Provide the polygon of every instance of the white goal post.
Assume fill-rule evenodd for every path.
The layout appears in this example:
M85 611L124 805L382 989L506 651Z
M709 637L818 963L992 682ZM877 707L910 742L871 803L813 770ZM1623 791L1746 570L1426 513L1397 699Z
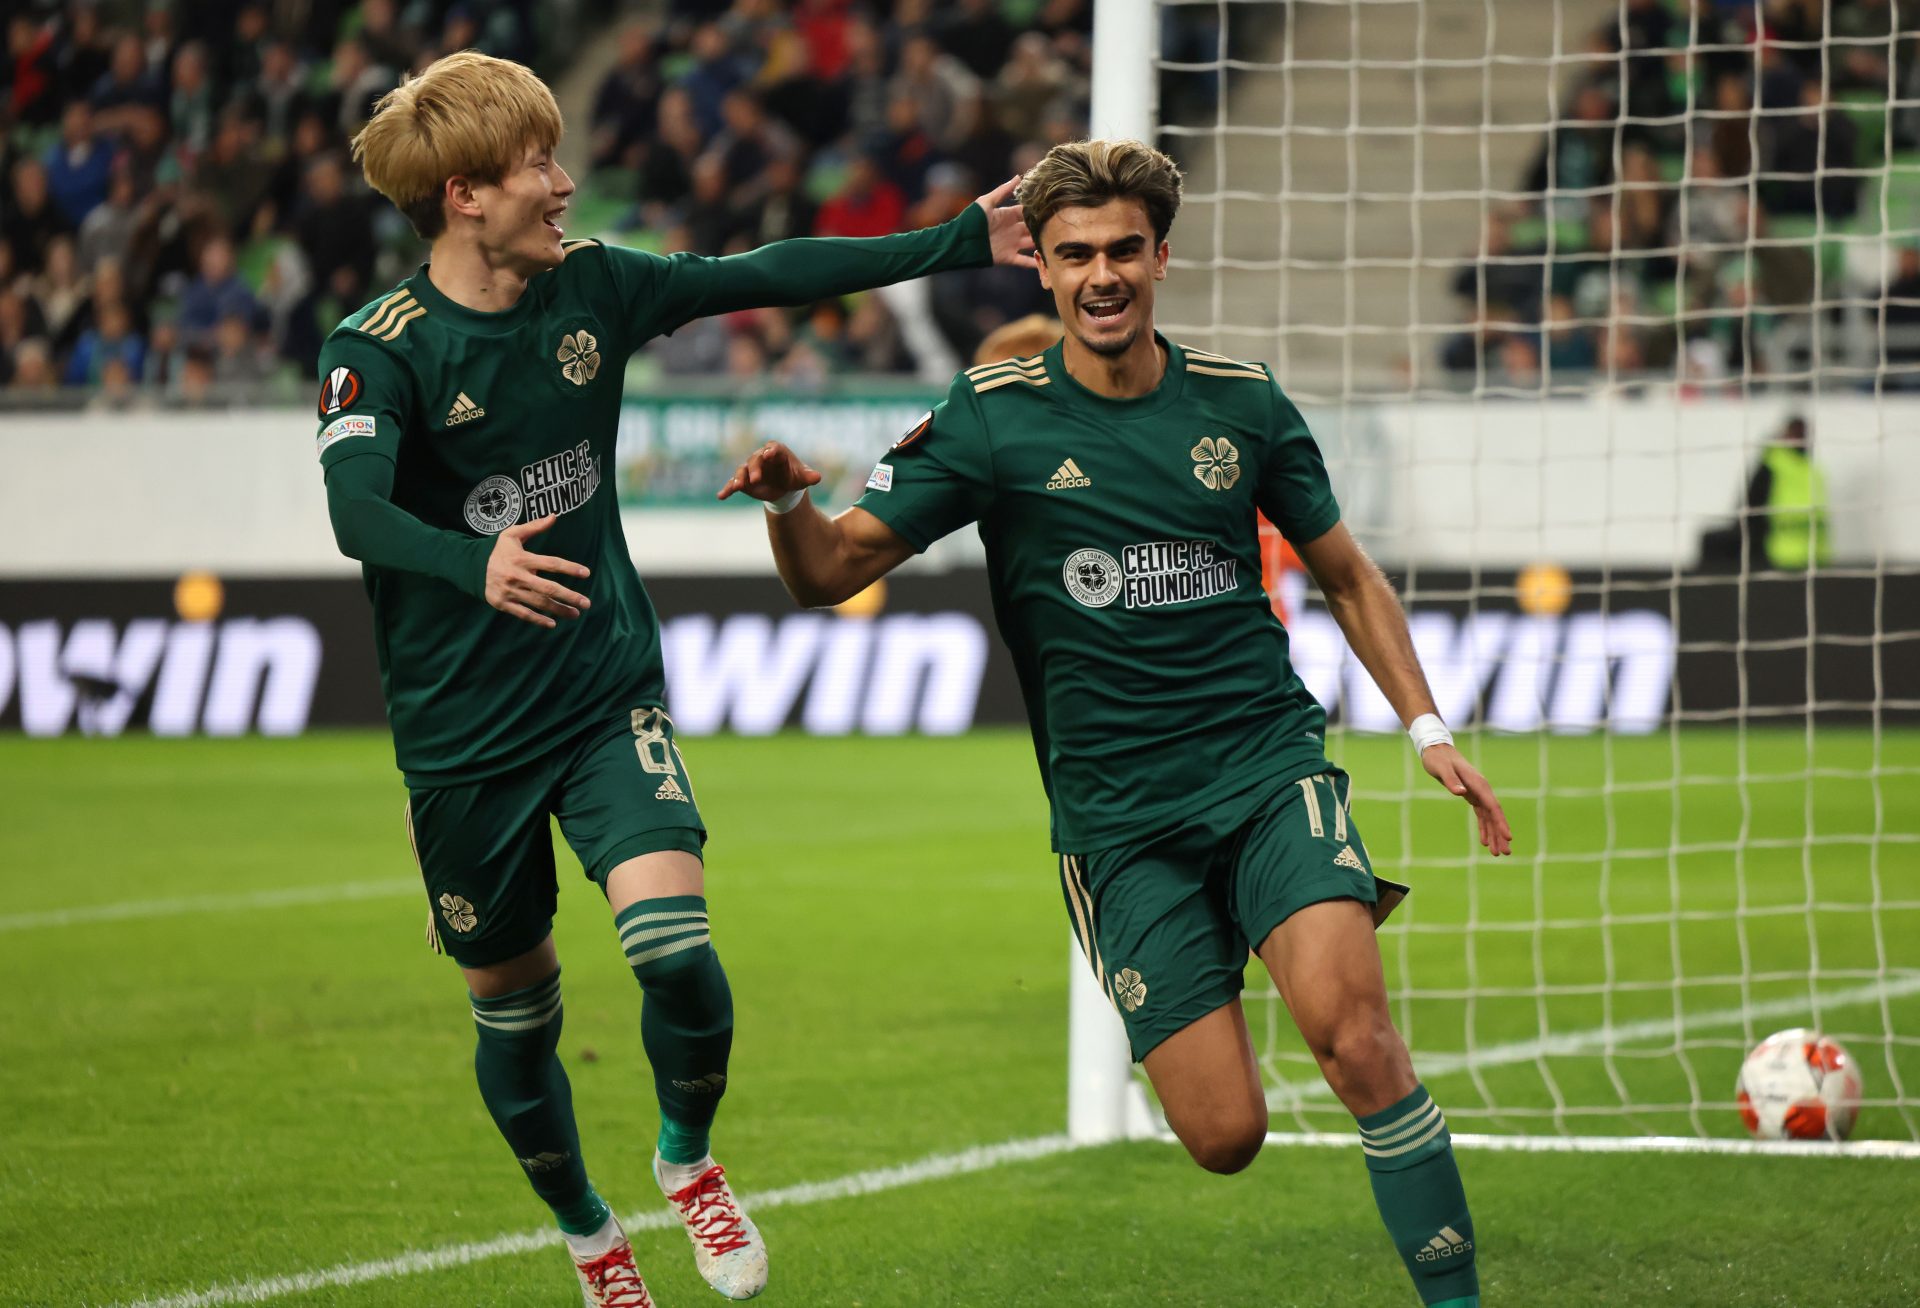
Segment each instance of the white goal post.
M1709 21L1676 4L1650 25L1622 0L1095 0L1090 135L1139 137L1175 154L1188 180L1158 322L1171 338L1270 365L1319 437L1350 525L1398 583L1440 707L1527 825L1513 860L1487 860L1412 756L1359 739L1399 729L1296 569L1274 571L1300 672L1330 712L1330 756L1364 752L1353 811L1383 872L1416 888L1380 935L1394 1017L1462 1143L1509 1149L1663 1150L1920 1157L1920 33L1876 33L1829 4L1824 28L1757 43L1739 15ZM1821 1029L1849 1046L1867 1084L1857 1138L1842 1146L1748 1141L1732 1101L1740 1058L1762 1036L1787 1026ZM1070 937L1068 1133L1079 1143L1168 1136L1102 983ZM1354 1138L1269 984L1253 972L1244 996L1278 1142L1334 1145ZM1794 417L1805 421L1827 513L1804 562L1762 535L1768 513L1736 514L1754 473L1795 476L1776 454Z

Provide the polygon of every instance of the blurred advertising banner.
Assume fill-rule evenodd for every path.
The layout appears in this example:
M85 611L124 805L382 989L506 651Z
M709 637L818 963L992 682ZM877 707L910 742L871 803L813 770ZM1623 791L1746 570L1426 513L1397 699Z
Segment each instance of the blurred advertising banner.
M787 443L824 476L815 494L824 503L843 507L856 501L875 462L945 395L943 389L869 390L851 395L798 396L791 394L744 395L722 392L629 397L622 406L616 458L616 484L622 505L656 507L712 507L716 490L757 446L772 439Z
M1456 726L1479 724L1503 731L1650 733L1668 723L1802 723L1810 706L1823 723L1880 721L1920 724L1920 573L1752 579L1733 576L1574 572L1547 565L1516 572L1425 572L1395 579L1407 601L1411 631L1444 716ZM335 578L246 580L192 572L172 581L57 580L0 582L0 729L42 736L147 730L160 735L296 734L312 727L375 726L384 722L366 597L358 581ZM664 577L648 587L662 615L671 711L683 732L946 733L1025 721L1017 685L992 624L984 573L904 571L835 611L796 612L772 576ZM1296 569L1277 559L1268 576L1276 606L1288 614L1294 664L1338 724L1365 731L1397 731L1399 724Z

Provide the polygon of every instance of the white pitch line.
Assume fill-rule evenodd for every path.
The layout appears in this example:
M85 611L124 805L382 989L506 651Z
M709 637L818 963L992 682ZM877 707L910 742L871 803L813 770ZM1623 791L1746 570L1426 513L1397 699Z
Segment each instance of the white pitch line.
M389 1258L231 1283L199 1291L120 1304L112 1308L218 1308L223 1305L266 1303L281 1297L452 1268L507 1255L525 1253L560 1245L558 1229L548 1227L537 1230L502 1234L486 1240L412 1251ZM909 1163L742 1196L742 1205L756 1212L784 1206L798 1206L872 1194L1055 1155L1077 1147L1066 1135L1052 1135L974 1147L957 1153L931 1156ZM656 1207L621 1219L628 1233L668 1228L678 1220L668 1211Z
M386 879L217 895L207 895L115 903L5 915L0 915L0 933L131 919L351 901L422 894L421 883L416 879Z
M1535 1153L1671 1153L1790 1157L1920 1159L1920 1142L1877 1140L1852 1142L1742 1139L1659 1136L1521 1136L1472 1133L1449 1134L1453 1144L1476 1150ZM1268 1144L1322 1147L1347 1147L1360 1143L1356 1133L1306 1132L1299 1133L1271 1132L1267 1137ZM1169 1134L1158 1138L1174 1144L1178 1141Z
M1542 1057L1588 1053L1615 1045L1675 1035L1676 1018L1661 1018L1575 1031L1524 1041L1505 1043L1463 1053L1415 1053L1416 1068L1424 1078L1481 1068L1530 1062ZM1749 1021L1805 1015L1815 1006L1834 1009L1920 994L1920 977L1907 977L1805 996L1760 1002L1748 1008L1727 1008L1697 1012L1682 1012L1678 1022L1684 1030L1739 1026ZM1267 1093L1269 1108L1285 1108L1304 1100L1331 1097L1331 1091L1323 1080L1282 1082Z

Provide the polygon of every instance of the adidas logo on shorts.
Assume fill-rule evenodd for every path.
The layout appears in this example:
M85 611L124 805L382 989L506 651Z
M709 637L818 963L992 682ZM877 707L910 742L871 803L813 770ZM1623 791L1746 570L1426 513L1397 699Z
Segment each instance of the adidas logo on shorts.
M1365 865L1355 853L1350 845L1343 845L1341 849L1334 857L1333 862L1335 866L1345 867L1354 870L1363 872L1367 871Z
M689 798L673 776L667 776L653 795L658 800L670 800L682 802L690 802Z

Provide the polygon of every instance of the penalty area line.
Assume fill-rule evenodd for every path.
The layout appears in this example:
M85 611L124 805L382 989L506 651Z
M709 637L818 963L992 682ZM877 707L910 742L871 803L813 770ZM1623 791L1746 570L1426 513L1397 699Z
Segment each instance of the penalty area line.
M112 1308L218 1308L225 1305L265 1303L285 1296L419 1274L561 1245L559 1230L548 1227L537 1230L502 1234L489 1239L408 1252L385 1259L335 1265L328 1268L228 1283L204 1290L117 1304ZM1052 1156L1079 1147L1062 1134L985 1145L822 1181L804 1183L742 1196L742 1205L754 1212L869 1195ZM667 1228L678 1220L667 1209L656 1208L621 1218L628 1235Z

